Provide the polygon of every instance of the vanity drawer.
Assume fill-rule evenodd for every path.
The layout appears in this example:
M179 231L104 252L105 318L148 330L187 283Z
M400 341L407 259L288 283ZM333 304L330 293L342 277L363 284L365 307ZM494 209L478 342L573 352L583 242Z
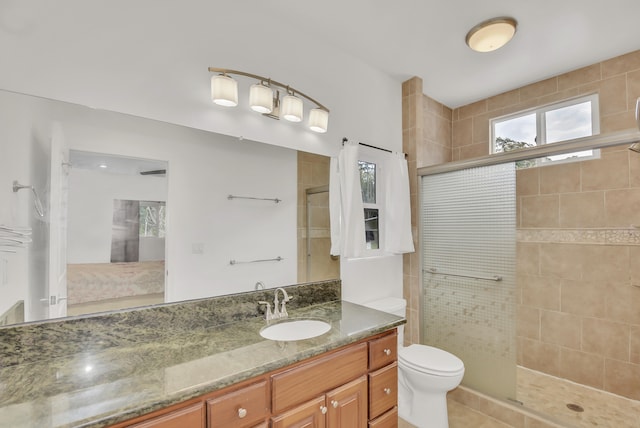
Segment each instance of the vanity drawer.
M342 385L366 373L367 369L368 350L367 343L362 343L300 365L282 373L272 376L272 413L278 414L291 407L323 394L327 391Z
M267 380L262 381L243 388L206 401L209 428L227 427L231 426L241 428L250 427L255 425L269 416L268 395Z
M129 428L204 428L205 424L205 416L204 407L201 401L188 407L176 410L160 416L155 417L145 421L129 426Z
M389 364L397 360L397 334L394 333L369 342L369 370L376 370Z
M398 428L398 410L396 406L392 409L385 413L374 420L369 422L368 427L371 428Z
M397 372L397 362L369 374L369 419L374 419L387 411L397 405L397 391L398 387Z

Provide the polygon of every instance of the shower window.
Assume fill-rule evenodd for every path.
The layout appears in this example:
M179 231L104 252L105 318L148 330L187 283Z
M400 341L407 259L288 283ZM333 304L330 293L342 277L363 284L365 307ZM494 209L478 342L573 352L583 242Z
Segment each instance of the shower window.
M531 147L595 135L599 133L599 117L598 94L577 98L498 118L491 120L491 129L493 145L491 149L492 153L496 153ZM516 164L517 169L544 165L551 162L555 163L565 161L582 160L599 157L599 150L588 150L550 156L544 158L521 161Z

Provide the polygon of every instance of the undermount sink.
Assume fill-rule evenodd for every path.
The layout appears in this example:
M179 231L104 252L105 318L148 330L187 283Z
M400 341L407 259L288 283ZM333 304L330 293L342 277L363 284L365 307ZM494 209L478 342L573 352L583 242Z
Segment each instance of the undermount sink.
M331 329L331 325L325 321L314 319L291 319L264 327L260 331L260 335L264 338L276 341L293 341L307 339L319 336L327 332Z

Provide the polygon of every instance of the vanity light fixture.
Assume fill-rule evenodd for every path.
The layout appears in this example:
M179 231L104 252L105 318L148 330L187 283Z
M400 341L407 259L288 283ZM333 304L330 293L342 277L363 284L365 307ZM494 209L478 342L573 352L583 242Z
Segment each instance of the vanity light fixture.
M304 114L303 98L316 105L309 112L308 127L314 132L323 133L328 129L329 109L312 98L289 86L265 77L245 72L234 70L212 67L208 67L209 72L219 73L211 77L211 93L212 101L219 105L229 107L238 106L238 86L237 81L229 76L230 74L248 77L260 81L250 86L249 103L251 109L272 118L277 119L283 118L292 122L299 122L303 120ZM286 90L286 95L280 99L280 93L277 89L274 94L273 86Z
M517 22L515 19L508 17L497 17L482 22L474 27L467 33L466 40L466 44L472 49L479 52L490 52L499 49L511 40L516 32Z

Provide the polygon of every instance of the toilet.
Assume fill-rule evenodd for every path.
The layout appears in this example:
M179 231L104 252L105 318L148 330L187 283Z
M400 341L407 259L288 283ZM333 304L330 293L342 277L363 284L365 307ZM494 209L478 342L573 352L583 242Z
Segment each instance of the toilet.
M463 362L456 356L439 348L418 344L414 344L407 347L403 347L403 336L404 326L398 326L398 408L399 416L406 421L420 428L448 428L448 419L446 393L460 385L465 370ZM364 306L399 316L405 317L406 311L406 299L391 297L364 303Z

